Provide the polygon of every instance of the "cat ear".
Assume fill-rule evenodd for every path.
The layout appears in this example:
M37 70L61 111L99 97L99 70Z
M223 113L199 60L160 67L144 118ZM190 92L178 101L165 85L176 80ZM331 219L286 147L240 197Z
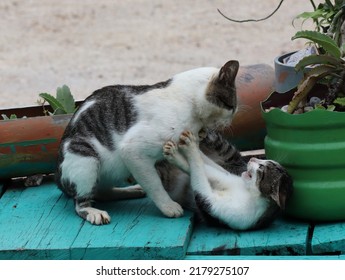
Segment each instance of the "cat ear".
M276 192L270 195L271 198L276 202L279 207L283 210L285 209L285 206L287 198L286 194L283 192L279 192L279 189L278 192Z
M235 60L230 60L220 69L218 78L218 82L223 84L227 86L229 86L233 85L234 82L239 69L239 62Z
M271 197L277 204L282 210L284 210L286 206L286 203L290 198L292 194L293 190L293 185L291 177L289 175L285 174L280 180L278 190L273 193L270 195Z

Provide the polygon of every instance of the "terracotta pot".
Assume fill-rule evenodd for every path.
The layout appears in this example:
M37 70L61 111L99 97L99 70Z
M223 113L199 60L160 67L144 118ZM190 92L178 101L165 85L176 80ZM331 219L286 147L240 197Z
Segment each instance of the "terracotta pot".
M21 108L1 111L1 114L15 114L19 117L24 115L28 118L14 120L0 121L0 179L11 178L43 173L50 173L55 170L57 153L62 134L72 115L44 116L40 116L32 117L31 113L36 112L38 108L42 111L42 107L33 107Z
M292 217L304 219L311 221L333 221L345 219L345 174L344 170L345 162L345 113L322 110L314 110L310 112L296 115L286 113L277 108L268 112L264 110L273 107L280 107L286 104L292 97L295 90L291 90L287 93L281 94L274 92L267 100L262 103L263 114L267 127L267 135L265 142L266 157L278 161L285 167L293 178L294 190L293 196L287 205L286 213ZM325 92L325 88L318 87L313 89L313 96L321 96Z
M0 121L0 179L26 176L36 174L43 174L55 172L57 155L59 145L63 132L72 115L43 116L43 111L41 106L33 106L31 107L0 110L0 114L5 114L8 116L15 113L19 119L6 121ZM273 70L269 65L260 64L240 68L237 80L236 80L240 105L242 108L235 118L232 125L225 130L225 135L242 149L254 149L263 147L263 140L265 133L264 123L261 116L260 109L260 101L265 99L272 90L274 78ZM22 119L23 116L28 118Z
M274 71L271 66L264 64L258 64L241 67L238 74L236 82L239 106L239 111L236 115L232 123L224 132L229 140L236 145L236 147L242 150L247 150L262 149L264 146L264 138L266 134L266 130L264 121L261 112L260 102L264 100L272 93L274 84Z

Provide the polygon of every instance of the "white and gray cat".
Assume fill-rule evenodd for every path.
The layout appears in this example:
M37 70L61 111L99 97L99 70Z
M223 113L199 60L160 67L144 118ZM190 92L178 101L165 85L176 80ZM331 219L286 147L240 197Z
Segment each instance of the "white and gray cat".
M58 159L58 167L56 173L56 180L59 187L63 192L75 199L75 209L78 215L95 225L106 224L110 222L110 217L107 212L93 207L92 202L99 199L115 199L141 197L146 193L153 201L163 214L169 217L178 217L183 215L183 209L180 204L172 200L164 188L155 166L157 162L164 159L161 144L169 140L177 142L182 132L188 130L197 135L201 129L218 127L229 124L237 108L235 80L239 67L238 61L230 61L220 68L199 68L178 74L167 81L148 86L129 86L121 85L109 86L96 91L84 101L72 118L66 129L61 142ZM132 175L139 185L121 188Z
M173 197L185 207L194 210L198 210L201 215L207 222L228 227L237 230L257 229L268 225L279 214L280 210L285 208L285 204L292 194L292 180L286 170L277 162L270 160L262 160L252 157L247 164L237 150L219 134L210 131L200 145L200 151L198 141L191 131L186 131L181 134L179 142L167 141L163 148L165 157L169 163L179 168L183 172L175 170L170 166L158 167L166 183L166 187ZM206 156L201 150L207 153L212 159Z

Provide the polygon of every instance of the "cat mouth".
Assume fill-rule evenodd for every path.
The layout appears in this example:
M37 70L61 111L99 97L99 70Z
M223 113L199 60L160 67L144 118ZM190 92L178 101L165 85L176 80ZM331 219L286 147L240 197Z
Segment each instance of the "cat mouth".
M250 171L244 171L242 174L242 178L247 179L251 179L252 177L252 175Z

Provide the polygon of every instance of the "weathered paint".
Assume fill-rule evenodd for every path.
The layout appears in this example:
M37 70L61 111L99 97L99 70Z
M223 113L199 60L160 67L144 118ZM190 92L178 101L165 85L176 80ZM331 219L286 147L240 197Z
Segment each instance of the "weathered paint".
M0 259L181 259L185 256L193 225L193 214L187 211L182 218L174 219L163 217L160 212L148 198L120 201L109 203L103 203L97 206L108 211L112 218L111 224L101 226L92 225L78 217L74 210L73 200L64 196L54 183L47 183L39 187L21 189L17 188L8 189L0 200Z
M199 255L253 255L251 256L260 255L264 256L267 255L276 256L283 255L306 255L306 242L308 234L308 224L284 219L278 219L270 226L264 229L252 231L247 231L243 232L220 228L215 228L202 224L197 226L194 231L187 252L188 256Z
M43 116L4 121L0 121L0 179L30 175L40 173L49 173L54 172L56 165L56 161L59 145L63 132L72 115L61 115L59 116Z
M296 71L294 66L293 65L289 65L284 63L284 59L292 55L295 52L291 52L277 57L274 59L275 79L274 87L276 92L283 93L297 86L300 81L303 77L303 71L297 72Z
M345 222L337 222L339 223L316 224L313 231L313 238L311 244L311 250L313 254L318 255L328 254L341 255L345 255Z
M192 213L186 212L183 218L173 219L163 217L159 211L148 198L104 203L97 205L103 209L107 210L112 217L111 223L104 226L93 226L78 217L74 211L73 200L66 197L58 190L55 184L48 182L39 187L25 188L8 188L0 199L0 259L214 259L321 259L344 259L345 249L345 223L316 224L313 231L313 225L286 218L279 218L271 226L260 230L244 232L238 232L222 228L217 228L198 223L194 224ZM307 255L312 253L316 255Z

